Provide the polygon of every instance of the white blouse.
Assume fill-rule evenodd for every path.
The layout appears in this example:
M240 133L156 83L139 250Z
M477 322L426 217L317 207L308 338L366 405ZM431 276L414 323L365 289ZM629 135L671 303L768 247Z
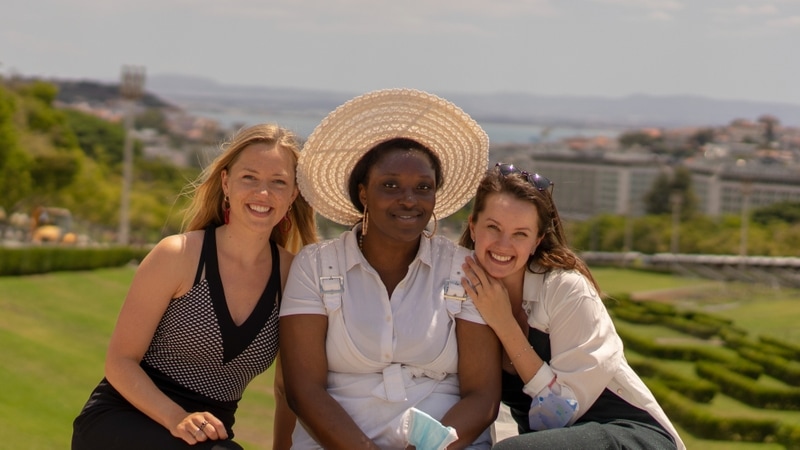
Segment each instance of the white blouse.
M328 392L340 403L362 430L382 448L404 448L407 443L402 425L402 415L414 406L439 420L460 399L457 374L457 345L455 333L456 318L478 323L485 323L470 299L458 300L444 297L445 284L451 279L453 259L457 246L444 237L422 238L418 252L405 277L397 286L390 297L378 274L367 262L357 245L356 227L336 239L304 247L294 259L283 297L281 315L320 314L329 316L326 349L328 364ZM343 292L322 295L320 279L331 275L342 275ZM320 448L298 423L293 436L293 448ZM487 448L490 442L488 428L483 436L473 448ZM335 269L323 269L323 260L335 262ZM462 255L456 263L459 268L464 259Z
M545 363L533 378L524 386L523 391L535 400L539 397L547 397L551 392L558 397L577 402L577 409L567 424L572 424L584 414L607 387L627 402L650 413L675 439L678 449L686 449L674 427L648 388L629 365L624 355L622 342L600 297L586 278L577 271L554 270L543 275L526 271L523 289L523 307L527 314L529 326L549 334L551 350L550 364ZM556 386L550 385L555 380Z

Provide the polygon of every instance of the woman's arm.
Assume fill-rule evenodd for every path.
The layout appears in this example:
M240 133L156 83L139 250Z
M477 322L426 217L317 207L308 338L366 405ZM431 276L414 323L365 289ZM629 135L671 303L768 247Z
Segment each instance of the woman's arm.
M273 427L273 450L287 450L291 448L292 436L296 421L296 416L289 407L286 397L282 366L279 354L275 362L274 393L276 406Z
M455 427L459 440L450 445L447 449L460 449L469 446L496 419L499 408L501 393L501 358L500 347L493 331L488 326L456 318L456 331L458 343L458 373L461 398L444 416L441 421L442 425Z
M283 376L288 404L297 416L300 422L322 447L332 449L379 449L360 429L340 404L331 397L326 389L328 370L325 344L327 332L327 316L311 314L281 316L280 333L280 352L282 356Z
M199 246L202 239L202 231L193 235L178 235L165 238L147 255L138 268L121 310L109 344L105 366L105 374L110 384L135 407L169 430L172 435L191 444L208 439L227 439L226 429L220 420L207 412L189 413L160 391L139 364L150 344L158 324L172 298L181 293L185 293L191 287L199 255ZM196 433L203 422L208 422L201 433Z
M292 442L292 435L296 422L296 417L287 403L280 352L275 359L274 394L276 406L273 424L273 450L290 450ZM285 288L289 272L295 255L280 246L281 263L280 261L281 275L282 292Z
M543 360L539 356L531 347L526 334L521 328L513 314L508 293L502 282L488 275L473 257L467 257L464 267L467 276L462 284L483 318L496 335L523 383L528 383L537 374L544 364Z

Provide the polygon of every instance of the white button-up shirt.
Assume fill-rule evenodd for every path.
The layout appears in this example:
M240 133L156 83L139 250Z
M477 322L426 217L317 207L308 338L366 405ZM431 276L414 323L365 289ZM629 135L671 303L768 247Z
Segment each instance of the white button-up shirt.
M364 258L358 246L355 229L344 233L337 239L304 247L294 259L283 297L281 316L300 314L320 314L329 316L326 349L328 363L328 391L345 409L364 432L382 448L403 448L406 442L401 426L402 416L410 407L417 407L439 420L460 398L457 374L458 349L455 334L455 318L485 324L470 298L462 301L444 297L444 285L450 279L456 245L442 237L422 238L418 252L406 275L390 296L377 273ZM302 426L295 426L293 448L319 448ZM333 275L342 276L343 292L322 294L321 279ZM333 269L323 269L324 261L332 261ZM462 255L455 263L460 267L464 260ZM488 431L484 447L488 446Z
M530 326L549 334L551 350L551 358L523 388L524 392L535 399L539 396L546 396L550 390L562 397L577 401L577 411L568 424L574 423L595 401L607 387L627 402L650 413L675 439L678 449L686 449L674 427L648 388L628 364L624 356L622 342L600 297L586 278L577 271L553 270L544 275L526 272L523 289L523 307L527 313ZM554 389L548 387L555 377L558 387Z

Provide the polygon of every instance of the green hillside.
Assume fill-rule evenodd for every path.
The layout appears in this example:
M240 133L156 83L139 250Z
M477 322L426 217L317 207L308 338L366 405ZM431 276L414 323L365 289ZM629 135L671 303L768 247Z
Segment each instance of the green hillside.
M118 311L135 269L127 267L86 272L56 273L33 276L0 278L0 345L4 363L0 368L0 418L4 448L67 449L71 433L71 422L102 375L105 347ZM790 318L800 317L800 304L797 291L753 289L746 292L730 286L660 275L611 269L598 269L596 273L601 284L610 292L621 292L632 287L644 297L664 303L709 310L732 321L737 325L746 323L749 334L770 334L800 345L800 338ZM236 427L237 438L248 449L270 449L273 409L272 370L253 380L242 401ZM718 392L713 401L704 407L715 414L723 412L731 416L782 418L800 423L800 411L767 411L749 406ZM719 441L696 438L684 430L683 435L690 449L734 449L775 450L785 448L780 444ZM664 341L687 340L690 336L664 326L645 326L619 322L646 338ZM664 360L664 364L688 377L697 377L690 363ZM777 387L782 384L773 379L763 381ZM643 356L631 351L632 363ZM669 298L667 289L676 293L676 299Z

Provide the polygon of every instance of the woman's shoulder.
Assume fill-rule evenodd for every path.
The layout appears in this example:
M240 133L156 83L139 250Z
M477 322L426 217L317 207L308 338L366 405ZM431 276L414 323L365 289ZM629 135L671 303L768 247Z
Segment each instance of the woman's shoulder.
M595 291L591 283L582 273L575 269L564 269L558 268L547 271L543 276L542 283L547 290L562 290L566 289L584 295L596 295Z
M450 257L457 252L461 252L466 255L471 251L455 243L446 237L438 235L434 235L429 240L431 249L434 254L443 257Z
M154 246L149 255L159 258L175 258L186 257L191 258L200 253L205 233L202 229L178 234L170 235L163 238Z

